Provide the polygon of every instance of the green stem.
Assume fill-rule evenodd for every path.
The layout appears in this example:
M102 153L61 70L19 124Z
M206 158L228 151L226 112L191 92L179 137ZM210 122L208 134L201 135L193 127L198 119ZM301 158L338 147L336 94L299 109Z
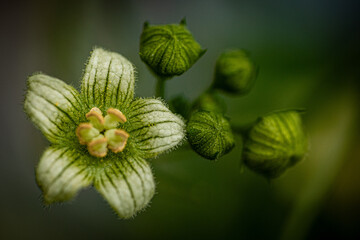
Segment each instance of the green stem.
M165 83L166 79L162 77L158 76L157 77L156 90L155 95L156 97L160 97L164 99L165 97Z

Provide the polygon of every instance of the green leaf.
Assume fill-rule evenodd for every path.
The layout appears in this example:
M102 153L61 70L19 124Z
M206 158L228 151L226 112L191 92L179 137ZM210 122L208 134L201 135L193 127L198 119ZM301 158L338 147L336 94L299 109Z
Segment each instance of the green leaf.
M112 165L102 169L96 177L94 181L94 185L98 191L99 191L121 218L127 218L131 217L139 211L145 208L154 194L155 190L155 185L150 167L146 161L141 158L132 157L127 159L123 159L120 161L113 161Z
M42 132L50 142L61 144L66 143L69 139L68 134L75 135L75 129L77 125L82 117L83 110L83 106L81 102L79 93L72 87L60 80L43 74L37 74L30 76L27 83L28 87L25 99L24 106L25 111L33 122Z
M199 111L192 114L188 123L187 128L187 132L188 140L193 150L197 152L201 156L210 160L214 160L219 158L225 154L231 151L234 146L234 139L229 122L221 114L214 112L203 111Z
M99 107L104 113L109 107L118 108L127 104L133 99L134 91L135 74L133 65L125 58L121 55L113 52L106 51L100 48L95 48L92 53L86 67L83 77L81 89L81 92L89 107Z
M92 178L88 171L86 166L83 161L84 156L69 148L49 147L43 154L37 167L36 172L36 176L38 184L43 191L44 199L46 203L50 203L64 201L71 199L80 189L91 184Z
M259 119L250 130L244 144L244 163L252 170L269 178L274 178L280 176L284 171L298 162L303 158L307 150L307 142L302 123L301 117L298 111L282 111L280 112L272 113Z
M180 24L159 25L151 26L148 24L144 24L144 26L140 41L140 52L139 52L141 59L158 75L167 78L176 75L181 75L191 67L205 52L195 40L192 35L186 27L184 21Z
M137 99L130 105L131 112L128 116L128 127L127 132L128 132L140 151L141 151L145 158L149 158L154 157L163 152L173 148L181 143L185 135L184 130L185 125L182 119L171 112L160 99Z

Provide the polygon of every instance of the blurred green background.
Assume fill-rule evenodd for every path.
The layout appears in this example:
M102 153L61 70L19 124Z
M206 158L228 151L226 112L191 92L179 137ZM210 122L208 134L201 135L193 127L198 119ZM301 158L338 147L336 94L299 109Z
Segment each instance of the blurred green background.
M1 65L1 123L2 127L0 181L0 239L210 239L360 239L360 197L359 58L359 1L310 0L298 1L159 1L90 1L4 1L1 7ZM233 151L217 162L202 159L188 148L184 147L151 161L157 184L157 193L147 209L131 220L119 220L99 194L91 188L83 191L72 202L48 207L42 206L41 193L35 182L34 169L48 142L26 117L22 110L27 76L39 70L78 87L84 65L93 46L99 46L121 53L136 65L138 74L137 96L153 96L155 80L138 56L139 42L143 22L147 20L154 24L178 23L183 17L187 17L188 27L200 44L209 50L187 73L168 82L166 88L168 98L182 93L193 101L212 81L215 60L223 50L231 48L246 48L260 67L260 73L252 92L243 98L223 96L228 105L228 114L234 124L246 124L271 111L285 108L306 107L305 120L311 143L307 158L279 178L270 182L241 166L241 138Z

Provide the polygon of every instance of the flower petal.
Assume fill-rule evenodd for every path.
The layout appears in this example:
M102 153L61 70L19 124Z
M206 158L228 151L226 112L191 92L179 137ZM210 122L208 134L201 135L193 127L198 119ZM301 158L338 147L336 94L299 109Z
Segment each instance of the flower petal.
M131 217L146 206L149 202L154 194L155 186L151 169L146 161L141 158L130 158L126 159L122 159L119 161L114 160L112 165L105 168L103 170L94 181L94 185L109 203L121 218L127 218Z
M117 107L121 104L125 104L129 101L133 99L134 91L134 81L135 83L134 69L133 65L125 58L119 54L112 52L106 51L100 48L93 49L93 51L88 62L84 73L81 90L82 94L90 107L96 106L106 110L110 107Z
M132 139L137 144L137 148L144 153L145 158L150 158L155 156L178 145L183 139L185 135L184 132L184 124L183 120L174 114L165 106L161 100L155 99L138 99L132 102L128 116L129 122L129 128L127 131Z
M73 131L79 121L79 117L78 113L83 111L79 93L72 87L60 80L43 74L36 74L28 78L28 89L25 100L24 107L25 111L33 122L42 132L46 136L48 140L54 143L59 143L67 140L66 134Z
M36 172L37 181L43 192L44 196L44 200L48 203L63 201L69 200L71 198L77 193L80 188L88 186L93 181L90 175L87 171L87 166L83 162L83 156L75 151L68 148L49 147L43 154L37 167Z

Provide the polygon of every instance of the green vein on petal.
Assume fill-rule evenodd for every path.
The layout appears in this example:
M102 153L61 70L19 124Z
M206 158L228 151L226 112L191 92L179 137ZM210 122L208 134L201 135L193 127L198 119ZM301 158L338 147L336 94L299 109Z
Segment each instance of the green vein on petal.
M68 148L49 147L43 154L37 167L36 172L37 181L40 187L42 188L45 202L48 203L65 201L70 199L82 188L91 184L92 180L88 173L87 168L82 162L84 156Z
M94 185L97 189L109 203L111 206L121 218L129 218L133 216L138 212L146 207L153 195L155 190L155 185L150 167L146 161L141 158L130 157L130 158L119 161L115 161L110 165L102 170L96 177L94 181Z
M118 108L128 103L133 99L134 91L135 74L133 65L125 58L121 55L117 53L107 51L100 48L95 48L92 53L87 64L83 77L81 89L81 92L89 107L93 107L95 106L101 108L103 112L110 107Z
M82 113L83 106L82 106L79 93L72 87L60 80L43 74L36 74L28 78L28 87L24 105L24 109L25 111L36 126L40 129L50 142L59 143L67 139L67 134L79 121L80 117L79 113Z
M184 139L184 129L185 125L182 119L174 114L165 106L163 102L157 99L137 99L131 104L130 109L134 109L128 117L129 125L128 131L133 140L137 145L138 149L140 149L146 158L151 158L178 145Z

